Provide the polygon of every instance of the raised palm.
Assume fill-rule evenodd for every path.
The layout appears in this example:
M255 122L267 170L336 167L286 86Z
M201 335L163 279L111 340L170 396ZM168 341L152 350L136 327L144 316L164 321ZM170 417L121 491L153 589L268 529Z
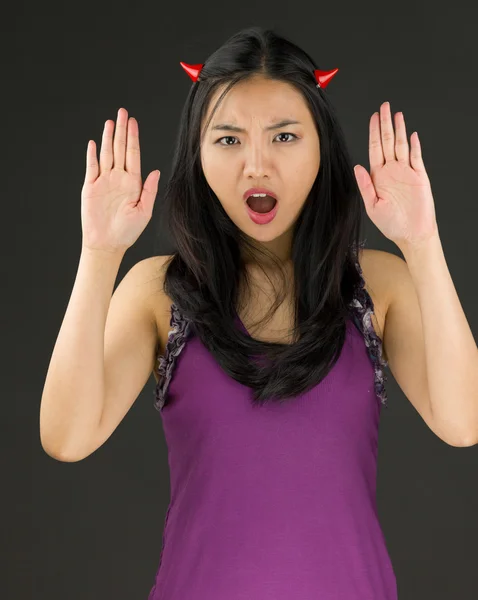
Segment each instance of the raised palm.
M107 120L104 126L99 165L97 159L95 141L90 141L88 145L86 174L81 196L81 212L83 236L82 247L112 252L123 252L135 243L151 218L160 175L159 171L154 171L149 174L143 185L141 175L139 132L137 121L133 118L129 118L126 109L119 108L115 132L114 121Z

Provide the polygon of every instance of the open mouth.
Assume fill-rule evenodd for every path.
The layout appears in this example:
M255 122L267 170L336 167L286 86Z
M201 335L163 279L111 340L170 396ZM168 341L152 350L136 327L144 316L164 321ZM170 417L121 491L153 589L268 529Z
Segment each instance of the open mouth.
M264 214L269 213L275 206L278 200L268 195L261 197L250 196L247 200L247 205L255 212L260 214Z

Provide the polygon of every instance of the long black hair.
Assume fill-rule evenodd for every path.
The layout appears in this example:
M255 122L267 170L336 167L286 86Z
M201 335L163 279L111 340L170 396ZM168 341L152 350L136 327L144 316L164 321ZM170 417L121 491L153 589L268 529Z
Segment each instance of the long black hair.
M181 115L171 174L164 193L165 218L173 242L177 249L170 259L165 274L164 291L201 341L227 374L253 390L253 402L258 405L268 401L283 401L303 393L323 380L339 358L345 340L347 319L351 317L351 302L362 277L357 257L364 244L360 237L363 221L362 202L343 132L325 90L317 88L313 71L319 68L306 52L274 31L252 26L233 35L205 61L198 81L192 84ZM282 264L267 250L252 242L231 220L207 182L202 170L200 148L202 126L212 96L219 86L226 86L211 115L211 119L222 99L235 84L256 74L291 84L302 94L310 109L320 140L321 161L317 176L294 227L291 253L294 281L288 283ZM294 289L294 321L291 344L258 341L240 329L236 320L239 287L242 282L249 291L249 280L244 261L244 255L256 257L261 253L276 264L284 282L265 320L269 320L284 300L289 285Z

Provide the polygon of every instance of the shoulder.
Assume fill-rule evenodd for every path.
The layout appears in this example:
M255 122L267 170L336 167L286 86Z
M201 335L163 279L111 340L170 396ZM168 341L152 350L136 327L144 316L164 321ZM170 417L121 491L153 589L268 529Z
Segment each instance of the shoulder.
M142 296L147 306L155 306L164 293L163 290L164 276L170 255L162 255L160 256L155 256L143 259L134 264L130 271L129 275L133 277L136 284L141 286L143 292Z
M144 264L145 273L149 273L152 278L159 277L164 278L164 274L166 270L169 263L173 257L173 255L157 255L159 256L154 256L144 259L138 264ZM162 278L161 281L162 284Z
M405 260L400 256L389 252L372 249L364 249L359 261L364 272L366 271L368 277L371 284L375 286L380 293L384 304L384 308L387 308L392 298L394 283L406 264Z
M377 327L377 333L382 340L385 325L386 315L391 301L393 286L397 273L401 266L403 259L395 254L380 250L372 249L362 249L359 254L359 261L363 274L366 290L371 297L374 305L375 326Z

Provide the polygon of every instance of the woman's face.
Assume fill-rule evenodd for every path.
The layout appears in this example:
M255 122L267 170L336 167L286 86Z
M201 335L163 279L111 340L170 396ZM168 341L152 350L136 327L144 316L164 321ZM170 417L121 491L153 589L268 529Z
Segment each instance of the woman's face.
M320 162L320 144L315 125L306 103L301 94L290 84L280 81L268 80L260 75L238 84L226 95L208 127L201 145L201 161L205 178L231 220L248 236L273 250L279 257L285 259L289 257L292 228L299 215L319 170ZM267 224L256 224L249 215L243 194L251 187L265 187L274 192L278 200L278 208L275 218ZM216 101L224 88L220 88L213 97L204 120L205 124ZM299 123L283 125L275 129L267 128L285 120L293 120ZM244 131L233 131L217 126L231 125Z

